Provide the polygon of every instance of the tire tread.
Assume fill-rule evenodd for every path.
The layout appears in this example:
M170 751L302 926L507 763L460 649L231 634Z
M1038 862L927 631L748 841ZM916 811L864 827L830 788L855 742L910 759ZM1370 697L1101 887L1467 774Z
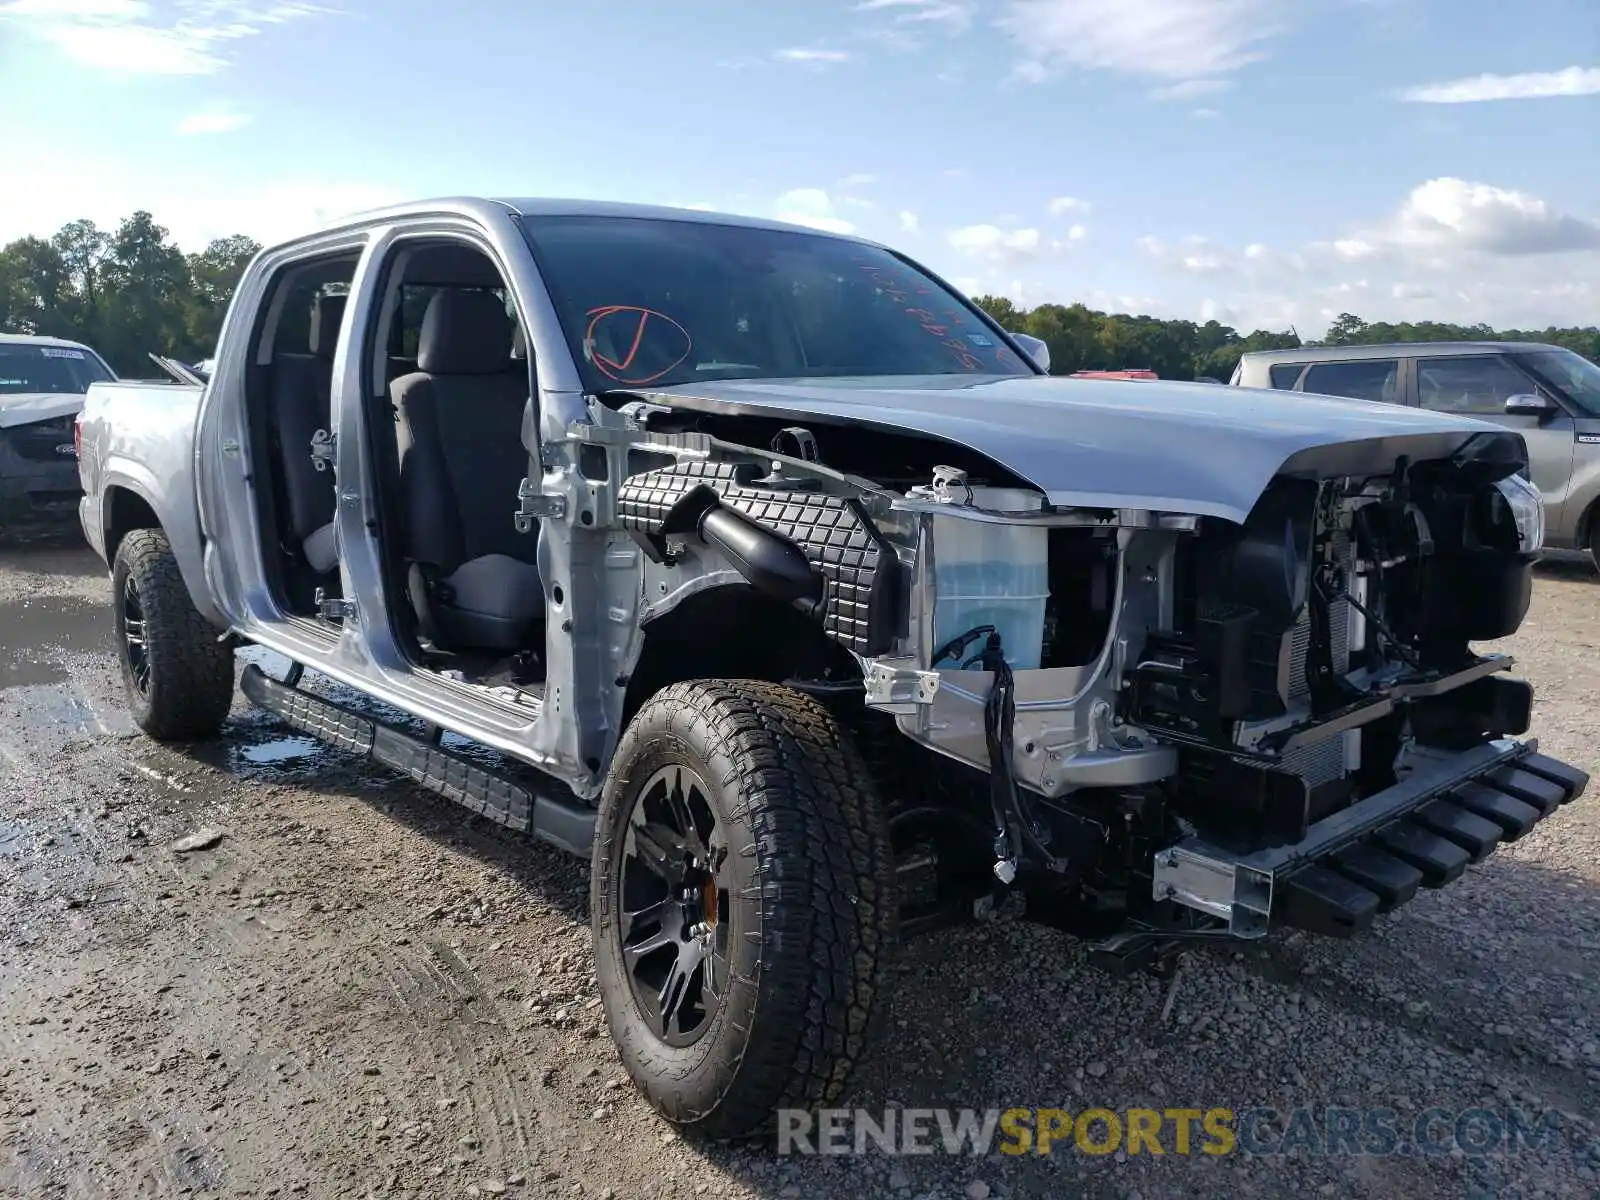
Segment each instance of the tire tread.
M712 1137L744 1137L769 1131L776 1109L814 1109L837 1101L875 1042L891 973L896 914L892 854L887 825L864 762L835 717L820 702L793 689L758 680L695 680L668 686L646 704L617 747L619 762L638 750L635 743L683 720L708 722L710 742L723 748L737 778L718 780L740 799L736 818L748 822L754 841L733 851L756 859L760 929L745 931L760 944L753 1025L716 1098L700 1107L624 1054L636 1081L666 1117Z
M215 735L225 720L233 703L234 659L232 648L218 641L219 634L198 611L191 598L166 534L161 529L147 528L130 531L120 540L115 557L113 603L120 606L122 579L131 575L144 613L147 653L150 657L151 685L149 698L143 701L134 691L123 647L119 647L135 720L150 737L164 741L198 740Z

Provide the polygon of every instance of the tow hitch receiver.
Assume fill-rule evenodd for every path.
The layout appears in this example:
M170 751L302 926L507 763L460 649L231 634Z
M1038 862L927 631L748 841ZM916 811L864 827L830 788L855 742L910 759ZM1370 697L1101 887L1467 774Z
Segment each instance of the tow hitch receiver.
M1437 761L1392 786L1314 824L1301 842L1238 856L1192 837L1155 854L1153 870L1154 897L1173 900L1226 922L1229 934L1243 938L1262 937L1271 923L1337 937L1353 937L1369 928L1377 916L1409 901L1420 887L1442 888L1501 845L1519 839L1538 822L1585 792L1588 773L1537 752L1535 743L1498 740Z

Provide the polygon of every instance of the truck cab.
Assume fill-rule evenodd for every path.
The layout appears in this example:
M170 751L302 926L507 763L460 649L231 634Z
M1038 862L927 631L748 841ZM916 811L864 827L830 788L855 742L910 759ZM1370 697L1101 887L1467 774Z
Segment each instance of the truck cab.
M205 383L92 386L82 419L85 532L112 569L113 622L130 709L147 734L174 741L216 735L230 711L239 645L267 646L294 664L282 678L246 664L238 688L293 727L385 766L496 822L589 857L596 980L624 1065L661 1114L688 1129L724 1137L769 1131L780 1110L833 1104L870 1048L899 939L969 918L1020 892L1029 918L1090 940L1091 960L1112 970L1163 970L1184 947L1293 927L1352 938L1426 887L1441 887L1584 792L1588 777L1525 741L1533 698L1507 656L1478 648L1514 631L1527 611L1543 521L1520 435L1467 417L1207 385L1050 377L1043 344L1013 335L914 260L865 240L725 215L584 202L462 199L388 209L263 252L240 280Z

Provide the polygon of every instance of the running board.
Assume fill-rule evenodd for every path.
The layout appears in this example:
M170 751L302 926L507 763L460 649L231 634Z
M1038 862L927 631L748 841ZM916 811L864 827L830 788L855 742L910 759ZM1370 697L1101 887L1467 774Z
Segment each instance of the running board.
M543 794L414 735L267 676L255 663L243 670L239 687L246 697L292 727L335 748L364 756L408 777L416 783L499 824L526 833L580 857L589 857L597 813L576 799Z

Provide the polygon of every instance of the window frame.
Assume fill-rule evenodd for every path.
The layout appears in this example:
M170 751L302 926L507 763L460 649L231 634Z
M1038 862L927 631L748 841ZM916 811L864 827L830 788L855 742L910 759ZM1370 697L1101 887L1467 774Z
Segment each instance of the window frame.
M1312 364L1310 360L1301 362L1275 363L1269 364L1267 374L1269 388L1273 390L1296 391L1301 379ZM1289 369L1295 372L1294 377L1285 386L1279 386L1274 377L1274 373L1281 369Z
M1505 416L1504 399L1495 407L1484 409L1434 409L1425 404L1423 398L1422 376L1429 364L1438 362L1491 361L1521 377L1527 389L1511 394L1546 394L1537 380L1502 352L1484 352L1418 357L1415 361L1415 406L1430 412L1471 417Z

